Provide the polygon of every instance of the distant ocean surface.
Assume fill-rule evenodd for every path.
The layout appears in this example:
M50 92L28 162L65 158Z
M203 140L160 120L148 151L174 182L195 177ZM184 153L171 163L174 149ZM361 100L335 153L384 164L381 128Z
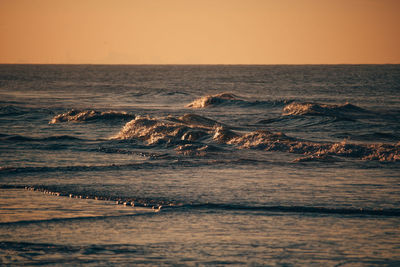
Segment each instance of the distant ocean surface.
M400 266L400 65L247 65L143 65L0 65L0 265L65 265L69 266L150 265L214 266L237 265L264 266Z

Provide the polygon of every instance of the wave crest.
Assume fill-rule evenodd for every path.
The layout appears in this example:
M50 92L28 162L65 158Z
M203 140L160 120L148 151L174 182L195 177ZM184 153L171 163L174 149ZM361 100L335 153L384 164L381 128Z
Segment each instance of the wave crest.
M73 109L65 113L59 114L52 118L52 120L48 123L53 124L64 122L80 122L96 120L105 120L126 119L131 119L135 118L135 115L129 114L125 112L111 111L106 111L86 110L82 111Z
M295 160L296 162L319 161L330 162L335 160L331 156L337 156L354 158L358 158L364 160L374 160L384 162L391 162L400 161L400 141L397 145L385 144L352 144L345 141L338 143L330 143L303 141L295 138L289 137L282 133L273 133L266 130L258 130L258 131L247 133L230 139L225 143L237 145L239 148L254 149L261 149L267 151L277 151L301 154L305 155L306 157Z
M173 117L159 118L139 117L127 123L116 136L112 137L116 139L138 139L145 142L150 145L161 143L178 143L181 141L191 141L189 142L197 141L202 138L208 136L212 133L215 126L221 125L221 124L213 120L194 114L187 114L177 118Z
M344 117L344 113L349 112L362 112L366 110L349 103L344 104L340 105L329 104L309 103L305 103L293 102L283 107L283 115L308 115L321 116L340 117Z
M216 95L210 95L204 96L195 100L187 105L186 106L186 107L195 108L204 108L208 106L217 105L225 103L235 101L240 101L240 102L244 101L237 96L231 93L223 92L225 93L214 94Z
M243 148L262 149L266 151L277 151L301 154L305 155L306 157L295 160L296 162L315 161L333 161L332 156L337 156L355 158L366 160L374 160L384 162L391 162L400 161L400 143L395 145L385 144L352 144L345 141L338 143L321 143L308 141L304 141L289 137L281 133L272 133L268 131L255 131L241 136L230 139L226 144L234 144L239 146L239 148Z
M258 131L248 133L231 139L226 143L230 144L234 144L240 146L240 148L265 148L272 145L270 144L279 143L281 144L294 139L289 137L282 133L273 133L267 130L256 130Z
M293 100L284 99L264 100L246 99L248 98L238 96L232 93L226 92L213 95L207 95L196 99L192 102L186 105L185 107L192 108L196 108L196 109L222 105L227 106L231 105L245 107L269 107L282 106L293 101Z
M397 145L385 144L352 144L345 141L339 143L307 141L291 137L279 132L272 132L264 129L246 133L240 133L233 130L227 126L208 118L193 114L187 114L180 117L172 117L172 116L161 118L139 117L127 123L113 139L137 139L147 143L148 145L169 144L180 145L175 149L178 153L186 155L202 155L212 150L213 144L224 144L233 145L240 149L259 149L267 151L278 151L305 155L305 157L294 160L298 162L316 161L329 162L334 161L333 156L356 158L364 160L391 161L400 161L400 141Z

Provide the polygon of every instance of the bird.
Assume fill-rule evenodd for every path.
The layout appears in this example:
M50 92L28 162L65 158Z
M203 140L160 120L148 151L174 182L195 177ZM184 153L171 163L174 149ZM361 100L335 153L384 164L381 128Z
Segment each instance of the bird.
M160 204L157 208L154 206L152 206L152 210L156 211L154 212L159 212L161 210L162 206Z

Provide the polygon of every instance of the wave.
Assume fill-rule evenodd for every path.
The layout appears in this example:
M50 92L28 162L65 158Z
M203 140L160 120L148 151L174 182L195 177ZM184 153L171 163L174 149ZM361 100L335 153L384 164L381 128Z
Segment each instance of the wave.
M210 95L204 96L195 100L187 105L186 106L186 107L197 108L204 108L208 106L214 105L218 105L229 102L237 101L241 102L244 101L237 96L231 93L218 93L220 94Z
M186 160L177 156L171 156L167 154L144 154L143 156L151 161L141 161L125 164L115 164L93 165L80 165L58 166L0 166L0 176L5 175L23 173L41 173L64 172L89 172L123 170L136 170L149 169L153 170L159 168L174 168L178 167L191 168L197 168L203 166L227 165L232 164L238 165L243 164L247 165L248 161L241 159L207 159L200 161L194 161ZM210 152L211 151L220 151L220 149L209 145L202 147L198 147L194 146L193 149L198 149L198 151ZM182 154L189 155L189 151L185 153L179 153ZM159 159L159 161L154 161L155 159ZM178 145L177 151L179 149Z
M186 114L179 117L170 116L162 118L139 117L127 123L116 136L112 137L112 139L138 139L150 145L165 144L185 144L195 142L204 141L208 139L211 139L219 143L224 142L239 135L234 132L228 126L211 119L194 114Z
M312 154L314 155L309 155L295 159L293 162L325 162L330 163L338 161L338 159L329 155L325 154Z
M218 152L224 150L221 148L217 148L219 147L211 145L195 144L186 144L184 145L180 145L175 148L175 152L176 150L178 154L180 154L188 156L205 156L211 152Z
M373 133L358 134L344 133L340 133L333 135L334 137L348 139L366 141L375 141L375 143L378 139L380 141L391 142L395 142L400 139L400 135L393 134L389 133L379 132L371 132Z
M311 103L307 103L293 102L283 107L283 115L301 115L322 116L326 116L333 117L350 120L355 120L347 113L363 112L367 111L355 105L348 103L340 105L329 104Z
M22 115L29 119L38 114L40 114L48 116L49 114L53 114L54 113L50 110L45 108L39 107L37 107L27 106L26 103L16 102L9 102L5 104L7 105L2 105L2 103L0 100L0 117L18 117L18 119L21 119ZM9 104L12 103L14 104Z
M124 112L112 111L106 111L86 110L82 111L73 109L65 113L59 114L52 118L49 124L54 124L64 122L81 122L97 120L126 120L135 118L135 115Z
M0 116L6 116L21 115L27 112L26 111L24 108L22 108L10 105L5 105L7 106L1 106L0 109Z
M217 151L209 145L220 144L234 145L240 149L261 149L267 151L277 151L301 154L308 158L299 158L296 162L315 161L334 161L330 156L335 156L357 158L364 160L391 161L400 161L400 142L394 145L388 144L352 144L345 141L338 143L306 141L291 137L279 132L275 133L267 130L257 130L253 132L243 133L235 132L227 126L207 118L192 114L188 114L177 118L171 116L164 118L138 117L125 125L117 135L112 138L117 139L138 139L150 145L158 145L162 144L175 145L180 145L175 150L179 153L187 155L203 155L208 151ZM189 145L187 144L198 143L201 141L202 145Z
M283 206L279 205L275 206L251 206L244 204L220 203L184 203L159 199L154 199L130 197L104 196L93 194L86 194L78 192L71 192L64 190L51 189L51 187L39 186L3 185L0 185L0 189L24 189L32 191L42 192L42 193L59 197L65 197L83 199L89 199L110 201L114 201L116 205L132 206L139 207L148 207L158 211L200 210L222 210L245 211L277 212L280 213L300 213L327 214L373 216L387 216L400 217L400 209L396 208L381 208L377 209L365 208L351 208L331 207L309 206L301 206L295 205Z
M121 261L117 258L125 259L127 255L134 260L129 260L130 265L143 265L142 259L144 255L149 257L154 256L158 256L151 252L142 245L120 244L90 244L80 245L71 244L65 245L52 243L48 243L7 241L0 241L0 249L2 266L82 266L86 265L93 266L116 265L127 265L127 260ZM46 223L52 222L52 220L42 221ZM77 219L68 219L72 221ZM11 256L2 256L4 255L13 255ZM155 259L154 263L158 263ZM88 219L93 219L88 216ZM10 224L15 226L15 223Z
M160 144L164 143L171 144L181 143L186 141L189 142L197 141L205 138L210 137L216 127L221 127L224 125L208 118L193 114L187 114L180 117L173 117L171 116L163 118L139 117L136 118L127 123L113 139L138 139L145 142L149 145Z
M268 131L255 131L231 139L227 141L227 144L234 144L242 148L251 148L262 149L266 151L277 151L302 154L308 157L307 159L297 159L298 162L319 160L324 161L329 161L334 160L330 156L336 156L356 158L364 160L375 160L383 162L391 162L400 161L400 142L394 145L388 144L354 144L343 141L338 143L318 142L304 141L289 137L282 133L272 133Z
M308 213L327 214L350 215L362 215L383 216L387 216L400 217L400 209L374 209L352 208L335 208L323 207L301 206L248 206L244 205L224 204L218 204L208 203L206 204L191 204L178 206L179 208L200 209L211 209L234 210L257 211L273 212L294 213Z
M258 101L250 101L236 95L232 93L225 92L213 95L208 95L201 97L186 105L185 107L193 108L197 109L200 108L205 108L210 106L229 105L237 105L254 106L265 105L272 106L283 105L288 103L293 100L280 100L262 101L256 100Z
M168 166L168 165L160 163L156 164L157 163L140 162L142 163L119 164L99 165L83 165L61 166L41 166L33 167L21 166L23 167L4 166L0 167L0 174L17 173L26 173L59 172L80 172L103 171L111 170L134 169L140 169L153 168L157 166L159 167ZM185 162L179 162L184 166Z
M101 195L97 192L94 193L88 192L84 190L80 192L76 191L71 191L62 187L64 186L56 186L28 185L12 185L8 184L2 185L0 183L0 189L23 189L31 191L40 192L48 195L60 197L66 197L78 199L91 199L103 201L114 201L116 205L132 206L141 207L147 207L155 209L161 207L180 205L173 202L174 201L169 201L157 199L141 198L133 197L113 196L109 196Z
M82 139L77 137L66 135L53 136L45 137L30 137L19 135L14 135L0 134L0 140L5 141L16 141L23 142L42 141L65 141L84 140Z
M165 96L178 95L188 95L188 93L183 91L169 91L167 92L163 90L162 91L160 94Z
M99 148L95 150L100 152L112 154L117 154L134 155L139 156L150 159L171 159L171 157L169 154L165 153L160 153L150 152L152 153L141 151L129 150L118 148L103 147L99 147Z

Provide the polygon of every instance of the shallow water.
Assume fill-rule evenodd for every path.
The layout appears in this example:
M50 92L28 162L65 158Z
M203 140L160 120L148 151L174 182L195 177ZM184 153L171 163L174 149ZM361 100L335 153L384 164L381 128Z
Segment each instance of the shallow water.
M146 265L304 265L344 266L400 265L399 229L400 217L400 69L399 65L325 66L118 66L0 65L0 260L1 264L100 265L141 264Z
M156 213L152 212L129 213L116 215L109 212L118 207L109 207L103 210L104 215L75 217L70 213L70 219L54 219L2 224L2 238L8 240L0 243L0 250L4 264L57 264L112 265L116 264L175 265L266 265L342 265L346 266L363 265L398 265L398 218L346 216L253 211L202 209L198 210L187 209L169 210ZM93 208L89 203L82 203L83 207ZM63 203L67 209L70 203ZM73 200L81 202L90 202L83 200Z

